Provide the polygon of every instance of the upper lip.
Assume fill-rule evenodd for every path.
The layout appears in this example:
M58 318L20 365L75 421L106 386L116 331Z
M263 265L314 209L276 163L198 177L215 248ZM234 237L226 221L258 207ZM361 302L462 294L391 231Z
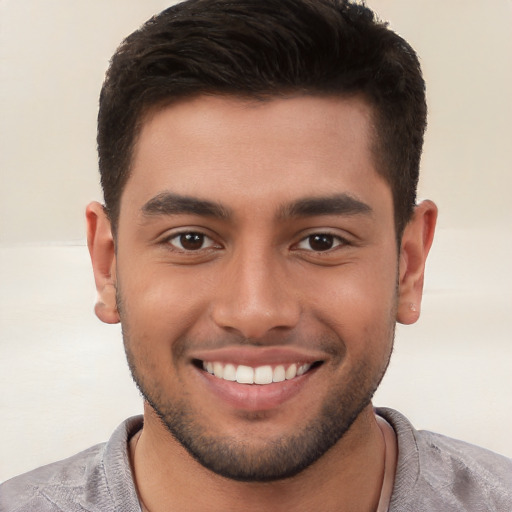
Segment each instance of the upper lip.
M190 354L192 360L198 360L208 362L218 362L226 364L229 363L254 367L266 365L289 364L299 363L304 364L308 363L310 364L320 361L325 361L326 354L317 350L289 347L262 347L232 346L217 349L201 350L195 351Z

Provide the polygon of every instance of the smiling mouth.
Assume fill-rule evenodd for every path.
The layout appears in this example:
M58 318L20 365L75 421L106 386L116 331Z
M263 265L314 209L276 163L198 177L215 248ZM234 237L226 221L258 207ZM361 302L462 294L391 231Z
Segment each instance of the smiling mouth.
M299 363L275 365L266 365L254 367L243 365L237 365L229 363L225 364L220 362L197 361L197 366L212 375L220 379L241 384L250 384L264 385L281 382L299 377L303 375L322 364L321 360L313 363Z

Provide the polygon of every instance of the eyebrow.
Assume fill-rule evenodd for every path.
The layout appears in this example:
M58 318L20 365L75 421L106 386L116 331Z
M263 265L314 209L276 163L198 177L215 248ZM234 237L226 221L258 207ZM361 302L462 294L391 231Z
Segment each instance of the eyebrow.
M217 203L188 196L168 192L164 192L154 197L144 204L141 210L144 216L148 217L160 215L171 215L188 214L226 219L230 216L230 212L223 206Z
M361 214L370 215L374 212L369 205L347 194L335 194L335 195L324 197L314 197L304 198L284 206L280 209L279 217L284 219L295 217L303 217L329 215L344 215L348 216Z
M279 211L277 217L282 220L297 217L303 217L333 215L352 215L363 214L370 215L373 211L369 205L347 194L337 194L332 196L320 197L306 197L282 206ZM145 217L149 217L161 215L172 215L189 214L224 219L231 218L231 211L220 204L215 202L169 192L163 192L154 197L144 204L141 210Z

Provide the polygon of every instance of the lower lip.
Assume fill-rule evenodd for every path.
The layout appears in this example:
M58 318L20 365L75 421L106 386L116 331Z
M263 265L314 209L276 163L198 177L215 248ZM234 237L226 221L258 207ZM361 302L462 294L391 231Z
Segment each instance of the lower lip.
M316 371L315 368L302 375L282 382L263 385L251 384L240 384L236 382L228 381L216 377L207 372L197 369L200 378L210 391L230 406L236 409L248 411L262 411L274 409L289 400L298 395L307 382Z

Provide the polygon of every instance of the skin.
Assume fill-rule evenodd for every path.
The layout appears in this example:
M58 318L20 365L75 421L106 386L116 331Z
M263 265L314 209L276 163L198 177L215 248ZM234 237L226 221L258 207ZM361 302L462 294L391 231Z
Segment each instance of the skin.
M322 425L335 416L349 421L332 447L294 476L269 482L240 482L221 475L199 463L170 433L146 400L144 429L132 445L133 467L140 499L150 511L165 510L168 502L180 510L346 510L374 510L379 498L384 466L384 443L369 400L386 369L392 349L395 322L412 323L419 317L425 261L432 241L437 211L429 200L418 205L397 252L390 187L376 171L371 149L372 119L370 107L360 98L298 97L256 103L229 97L198 97L154 112L145 119L134 153L132 171L122 195L116 241L101 205L93 203L87 208L88 240L99 298L95 313L106 323L122 322L126 350L135 380L163 415L177 409L192 431L219 445L245 449L241 459L255 465L278 442L289 441L290 446L308 444L305 436L297 445L294 435ZM302 378L295 394L281 401L248 394L242 402L226 400L219 392L219 380L199 369L193 361L210 357L236 363L256 363L303 357L322 363ZM183 232L205 235L196 246L181 246ZM177 196L194 199L194 208L172 208ZM364 208L332 208L333 198L346 205L348 196ZM311 235L327 234L328 248L315 246ZM199 199L221 207L214 215L200 208ZM304 208L305 199L319 199L325 210Z

